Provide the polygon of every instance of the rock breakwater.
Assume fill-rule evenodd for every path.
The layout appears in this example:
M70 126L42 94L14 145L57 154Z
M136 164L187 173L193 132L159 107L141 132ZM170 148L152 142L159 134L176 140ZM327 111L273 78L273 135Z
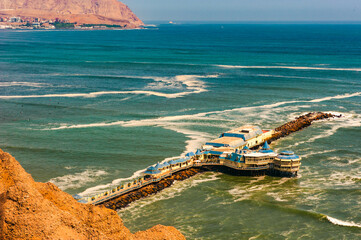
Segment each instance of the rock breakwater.
M311 125L313 123L312 122L330 118L339 117L341 117L341 115L335 115L331 113L316 112L312 112L298 117L294 120L274 129L275 133L272 136L268 141L268 143L270 143L276 140L287 136L291 134L292 133L299 131Z
M148 196L156 193L170 186L177 180L179 181L187 179L197 174L206 171L199 168L190 168L176 173L171 176L167 177L163 179L158 182L150 184L141 188L128 193L100 204L108 208L115 210L123 208L127 206L131 203L135 201Z

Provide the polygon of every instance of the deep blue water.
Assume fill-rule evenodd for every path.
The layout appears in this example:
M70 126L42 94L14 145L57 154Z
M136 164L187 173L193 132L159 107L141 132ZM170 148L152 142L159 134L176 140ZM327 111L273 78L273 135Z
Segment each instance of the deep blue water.
M160 25L153 29L121 31L0 31L0 148L10 152L37 181L51 181L67 192L89 196L104 191L137 174L148 166L164 159L175 157L195 149L208 140L216 137L223 131L245 124L255 124L265 128L273 128L301 114L312 111L337 112L343 114L343 118L315 123L310 127L272 145L276 150L291 149L303 157L301 175L294 179L267 177L239 177L209 173L180 182L158 194L133 204L119 213L131 231L141 230L157 224L174 225L190 239L308 239L356 239L360 236L361 172L361 25L206 24L202 25Z

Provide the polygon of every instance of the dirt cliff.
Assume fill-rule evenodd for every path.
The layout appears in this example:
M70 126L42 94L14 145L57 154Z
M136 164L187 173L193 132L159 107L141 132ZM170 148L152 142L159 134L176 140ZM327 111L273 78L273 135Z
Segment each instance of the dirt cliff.
M76 22L80 24L104 24L127 25L127 27L137 27L144 24L126 5L116 0L0 0L0 16L12 17L13 16L39 18L50 20L53 20L57 18L61 20L66 20L73 23Z
M155 240L160 239L186 239L183 235L173 227L169 227L158 225L146 231L133 234L124 226L122 221L115 211L102 207L79 203L68 194L62 191L52 183L43 183L35 182L33 179L10 154L3 152L0 148L0 239L75 239L79 240L86 239L125 239L129 240L134 239L151 239Z

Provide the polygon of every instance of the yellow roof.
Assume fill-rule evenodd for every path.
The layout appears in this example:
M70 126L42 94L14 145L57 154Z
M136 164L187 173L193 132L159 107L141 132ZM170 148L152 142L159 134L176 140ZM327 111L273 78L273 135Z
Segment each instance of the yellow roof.
M222 138L215 139L209 142L213 143L228 144L232 143L232 142L240 140L240 138L234 137L220 137Z
M242 133L242 130L246 130L255 131L259 129L259 127L251 125L246 125L235 129L233 129L229 131L226 132L228 133Z

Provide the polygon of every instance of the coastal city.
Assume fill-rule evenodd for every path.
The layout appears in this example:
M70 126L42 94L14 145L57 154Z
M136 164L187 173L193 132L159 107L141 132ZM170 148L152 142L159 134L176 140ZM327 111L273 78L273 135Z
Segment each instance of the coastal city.
M126 26L117 25L113 24L84 24L72 23L68 21L70 20L57 18L53 19L46 19L35 17L25 17L13 16L11 17L5 16L0 17L0 30L8 29L17 30L27 30L42 29L46 30L57 29L76 29L80 30L105 29L120 29L126 27Z

